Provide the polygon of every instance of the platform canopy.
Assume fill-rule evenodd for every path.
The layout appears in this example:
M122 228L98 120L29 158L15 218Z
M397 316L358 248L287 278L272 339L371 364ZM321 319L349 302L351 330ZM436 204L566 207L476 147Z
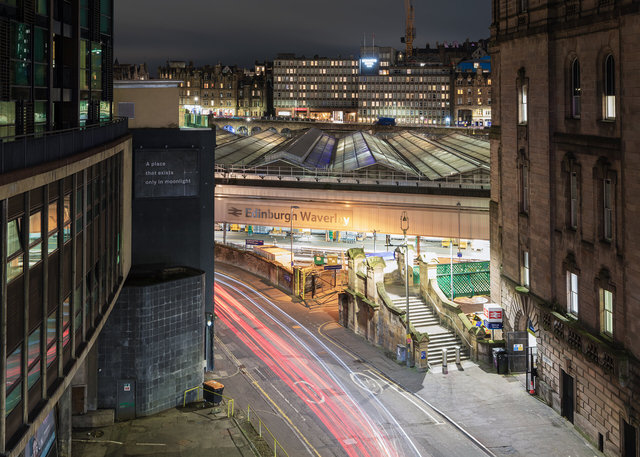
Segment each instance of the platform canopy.
M309 128L288 139L282 135L268 130L248 137L224 133L215 151L216 165L264 167L295 168L341 174L350 174L363 172L388 172L425 180L444 180L460 175L488 175L490 160L489 140L457 133L436 137L429 137L407 131L403 131L383 138L363 131L356 131L339 139L316 128Z

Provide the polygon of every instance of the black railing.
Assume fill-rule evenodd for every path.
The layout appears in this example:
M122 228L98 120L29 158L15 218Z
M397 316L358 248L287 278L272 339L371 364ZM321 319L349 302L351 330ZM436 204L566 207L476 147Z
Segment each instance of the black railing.
M0 174L31 167L48 162L62 159L112 141L127 134L128 130L127 119L118 119L108 122L82 127L10 137L0 138Z

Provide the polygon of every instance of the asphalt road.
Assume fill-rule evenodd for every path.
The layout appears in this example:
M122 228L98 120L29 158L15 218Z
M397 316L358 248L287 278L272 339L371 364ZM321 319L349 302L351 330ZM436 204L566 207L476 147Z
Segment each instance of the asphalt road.
M445 420L420 397L403 389L374 368L360 360L328 335L328 329L336 325L337 309L336 305L309 310L297 304L262 282L247 284L217 270L215 290L216 328L216 370L224 374L225 394L237 399L241 408L251 403L290 456L480 456L488 454L460 430Z

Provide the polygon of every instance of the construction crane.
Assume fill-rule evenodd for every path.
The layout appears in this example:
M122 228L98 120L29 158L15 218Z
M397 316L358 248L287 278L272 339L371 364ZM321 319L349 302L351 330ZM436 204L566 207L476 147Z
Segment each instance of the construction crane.
M414 16L414 8L412 0L404 0L406 13L406 29L405 36L401 38L401 42L406 43L406 49L405 53L407 59L413 56L413 41L415 37Z

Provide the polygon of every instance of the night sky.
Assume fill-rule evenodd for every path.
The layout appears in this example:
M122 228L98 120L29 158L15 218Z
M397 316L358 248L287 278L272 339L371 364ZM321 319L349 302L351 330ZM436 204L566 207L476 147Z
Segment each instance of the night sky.
M373 34L377 45L405 48L400 41L405 29L404 0L170 0L115 0L115 57L122 63L147 63L152 74L167 60L192 60L197 65L221 63L229 65L237 64L249 68L255 60L273 60L277 53L288 52L311 57L315 54L328 57L357 55L366 34L366 44L371 44ZM441 1L414 0L416 36L414 47L424 47L428 41L433 48L436 42L474 40L489 37L490 0L463 0Z

